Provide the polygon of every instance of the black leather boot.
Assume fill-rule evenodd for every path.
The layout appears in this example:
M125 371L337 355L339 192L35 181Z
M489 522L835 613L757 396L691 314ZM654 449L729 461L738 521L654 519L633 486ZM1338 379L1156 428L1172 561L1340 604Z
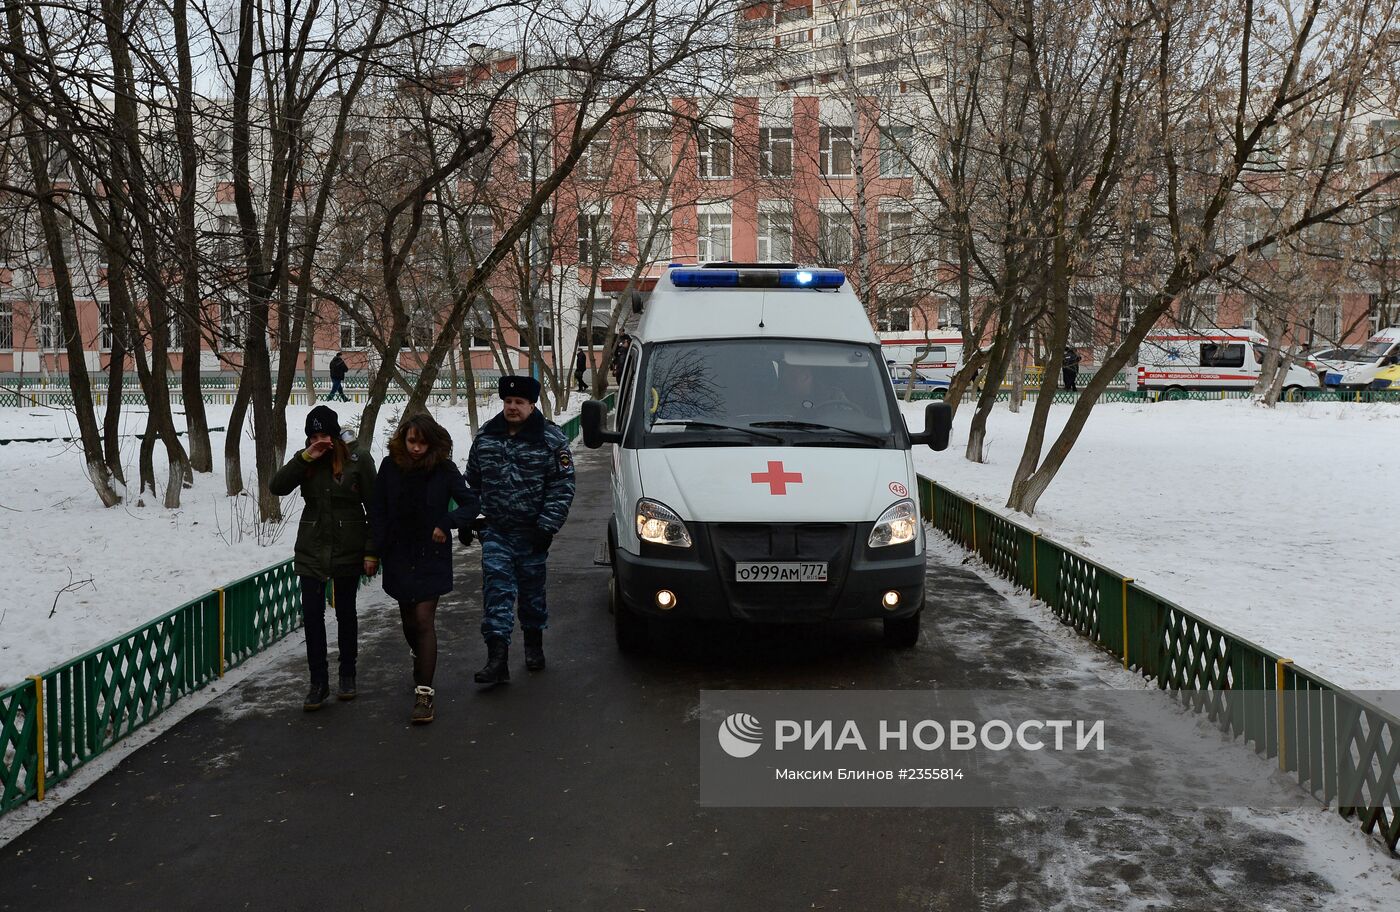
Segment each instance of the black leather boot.
M308 712L318 710L329 696L329 689L328 682L322 681L312 681L304 703L304 710Z
M476 683L491 685L508 683L510 678L508 664L508 641L498 637L487 640L488 658L482 669L475 674L474 679Z
M523 631L524 641L525 663L528 670L533 671L543 670L546 666L546 661L542 645L542 637L543 631L539 629L527 629Z
M344 701L353 700L357 694L355 683L355 674L339 674L339 686L337 696L339 700Z

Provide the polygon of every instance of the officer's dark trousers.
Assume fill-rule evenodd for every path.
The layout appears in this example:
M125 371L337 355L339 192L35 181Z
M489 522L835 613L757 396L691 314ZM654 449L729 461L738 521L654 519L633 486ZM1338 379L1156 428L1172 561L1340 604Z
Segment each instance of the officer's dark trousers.
M1062 369L1062 386L1065 390L1072 391L1077 391L1077 382L1078 370L1073 368L1066 367Z
M310 677L313 682L324 683L329 682L325 615L326 603L326 583L313 576L300 576L307 655ZM334 578L334 606L338 630L339 673L343 675L354 675L356 671L358 628L356 610L356 598L359 581L358 575Z
M481 533L483 584L483 617L481 628L483 639L503 638L509 642L514 628L517 602L521 629L542 629L547 626L548 616L545 594L547 553L535 553L527 535L520 532L503 532L488 528Z
M333 400L338 397L340 401L349 401L344 392L341 379L332 378L332 386L328 398Z

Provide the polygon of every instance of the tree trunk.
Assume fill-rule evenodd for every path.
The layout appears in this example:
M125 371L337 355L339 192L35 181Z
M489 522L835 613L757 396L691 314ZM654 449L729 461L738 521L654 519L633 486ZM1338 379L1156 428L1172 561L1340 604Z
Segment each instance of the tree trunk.
M245 490L241 458L241 445L243 429L252 388L241 381L247 371L241 371L234 401L228 421L225 437L224 453L226 492L227 496L236 496Z
M10 3L5 8L15 80L14 93L24 126L26 151L37 199L39 219L52 268L54 287L64 332L70 387L87 473L102 504L110 508L121 501L113 486L96 418L90 381L79 331L79 323L71 276L62 244L60 225L41 137L48 135L46 126L35 117L36 93L32 84L28 49L22 21L22 4Z
M199 258L196 207L198 154L193 123L193 74L187 19L188 0L174 0L173 20L177 58L176 122L181 174L180 195L178 210L179 256L182 296L182 353L181 380L189 446L189 461L192 471L206 473L213 472L212 450L207 414L202 394L201 371L201 328L203 305L199 281Z
M1009 400L1009 408L1012 413L1019 413L1024 395L1025 377L1025 353L1022 344L1018 342L1013 347L1011 365L1011 375L1012 387Z

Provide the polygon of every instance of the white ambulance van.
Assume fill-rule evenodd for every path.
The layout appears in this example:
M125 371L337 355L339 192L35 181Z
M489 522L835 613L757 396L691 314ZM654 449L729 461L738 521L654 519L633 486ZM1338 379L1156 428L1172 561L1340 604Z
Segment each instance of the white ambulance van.
M1250 390L1260 377L1268 343L1264 334L1248 329L1231 329L1199 333L1190 331L1156 330L1149 333L1138 350L1138 388L1159 392L1163 399L1184 398L1188 391ZM1284 393L1320 388L1315 365L1307 360L1291 364L1284 382Z
M911 434L902 419L876 337L863 307L840 271L775 264L724 264L669 268L642 308L622 375L612 428L606 428L606 407L599 401L584 402L581 426L586 447L610 445L612 513L607 532L611 601L618 644L625 652L645 649L652 625L676 617L785 622L880 618L889 645L910 646L917 642L925 593L925 545L910 447L919 444L946 449L951 418L944 402L929 403L922 432Z
M960 334L932 331L890 331L879 334L884 359L893 369L896 381L907 381L909 369L913 369L917 360L918 377L936 383L940 380L945 388L961 364L963 340Z
M1382 369L1400 362L1400 327L1392 327L1379 331L1357 353L1357 358L1363 362L1350 367L1338 376L1330 373L1326 377L1327 385L1353 390L1369 389Z

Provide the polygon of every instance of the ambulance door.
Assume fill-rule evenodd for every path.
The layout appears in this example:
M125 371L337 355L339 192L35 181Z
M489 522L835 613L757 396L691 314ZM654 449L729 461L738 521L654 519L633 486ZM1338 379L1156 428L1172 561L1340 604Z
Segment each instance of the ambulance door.
M620 443L612 446L612 462L611 485L613 516L617 524L617 545L635 551L634 530L630 521L633 506L640 495L640 489L635 452L626 448ZM615 418L614 429L623 435L624 442L634 410L635 389L642 345L633 344L622 369Z

